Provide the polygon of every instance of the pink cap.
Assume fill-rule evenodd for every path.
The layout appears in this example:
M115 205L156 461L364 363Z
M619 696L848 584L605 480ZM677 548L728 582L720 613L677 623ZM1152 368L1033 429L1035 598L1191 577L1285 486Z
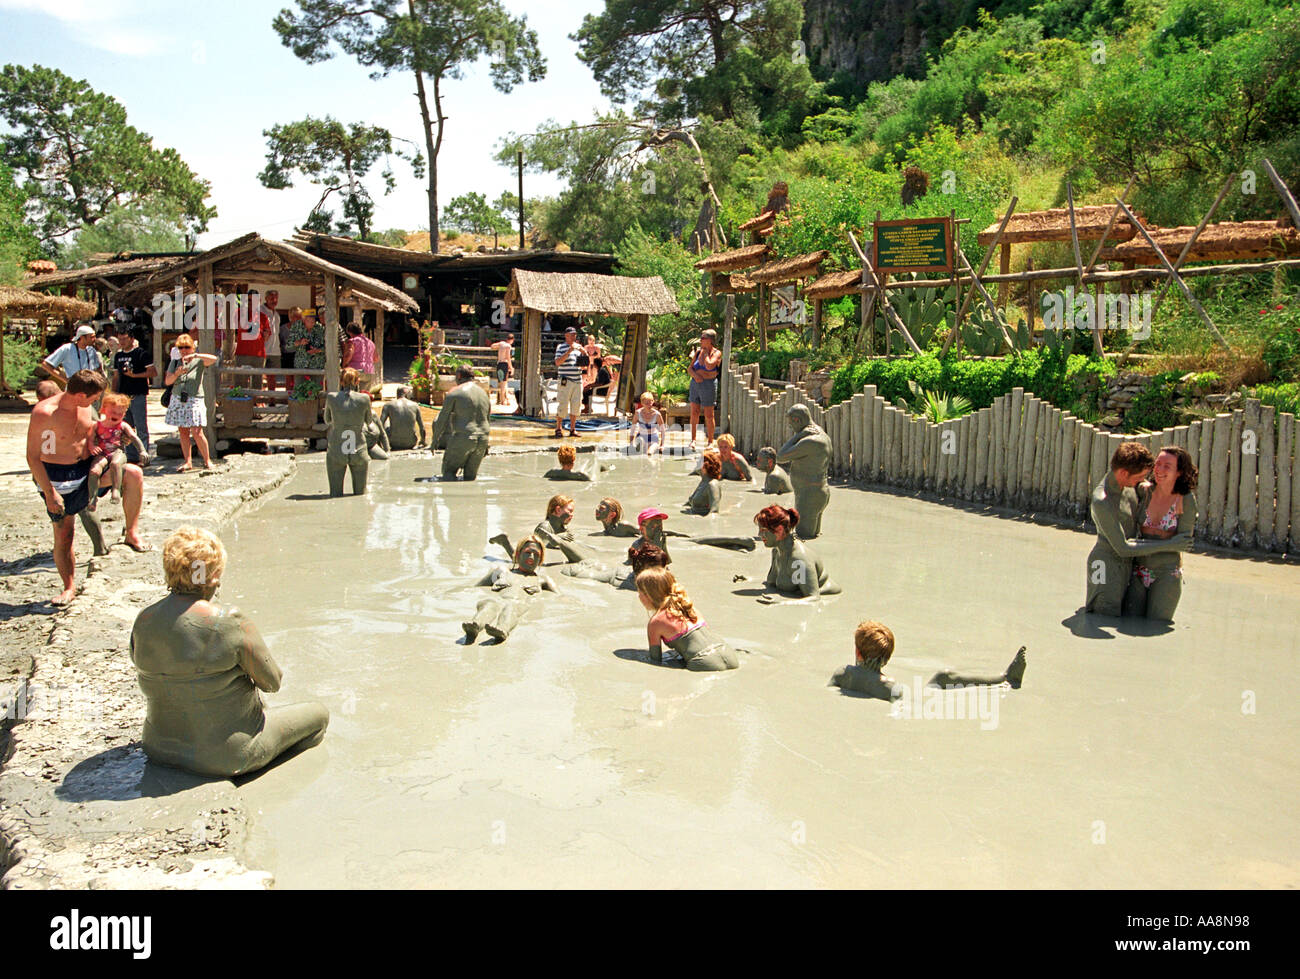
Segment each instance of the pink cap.
M646 521L657 518L664 519L668 519L668 514L659 508L651 507L641 511L637 517L637 521L638 527L645 523Z

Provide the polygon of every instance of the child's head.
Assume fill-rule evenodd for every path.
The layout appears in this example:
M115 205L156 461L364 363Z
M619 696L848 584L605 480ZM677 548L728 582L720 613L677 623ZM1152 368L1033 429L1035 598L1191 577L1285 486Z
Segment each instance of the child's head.
M648 408L653 406L654 402L654 397L652 393L647 391L641 395L639 400L642 408Z
M596 509L596 519L602 523L618 523L623 517L623 508L617 499L611 497L607 497L600 500Z
M720 453L725 457L729 456L734 451L735 445L735 441L733 436L729 434L722 434L717 437L716 442L717 447Z
M672 572L663 567L649 567L637 574L636 581L637 590L643 606L652 611L666 611L673 616L692 622L698 621L698 616L691 601L684 590L678 585Z
M640 574L643 570L653 567L666 567L670 562L668 554L658 546L648 541L642 541L629 548L628 557L634 575Z
M712 451L708 451L703 454L702 459L702 471L709 479L716 480L720 479L722 474L722 463L720 455L716 452Z
M574 446L570 445L561 445L557 450L557 458L560 465L563 469L568 470L572 468L576 460L576 450Z
M103 397L101 411L100 409L101 420L105 425L115 427L122 423L130 403L130 398L126 395L118 393L109 393Z
M573 498L562 494L557 494L548 501L546 514L548 518L555 517L567 517L571 519L573 511L574 502ZM568 523L567 518L563 522Z
M872 620L865 620L857 626L853 635L857 664L880 670L888 663L894 649L895 639L891 630L882 623Z

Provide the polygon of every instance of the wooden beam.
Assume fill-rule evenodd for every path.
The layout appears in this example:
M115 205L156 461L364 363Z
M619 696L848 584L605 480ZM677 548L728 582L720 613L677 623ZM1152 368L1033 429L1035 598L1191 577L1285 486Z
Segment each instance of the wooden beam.
M1144 227L1137 223L1136 219L1126 205L1121 201L1117 201L1124 210L1126 215L1146 240L1164 266L1167 273L1180 288L1188 302L1192 306L1214 335L1223 348L1230 350L1230 346L1193 295L1180 274L1172 265L1169 260Z
M382 400L382 389L384 381L384 374L385 310L382 306L375 309L375 365L378 383L380 384L381 396Z
M823 300L816 298L813 302L813 331L812 342L815 350L820 348L822 336Z
M1195 242L1215 212L1226 196L1231 186L1236 179L1235 174L1227 179L1215 200L1183 247L1172 267L1176 270L1181 269L1183 263L1189 254ZM1153 303L1152 318L1157 312L1170 284L1167 279L1160 287Z
M1004 241L1001 245L999 272L1004 275L1010 274L1011 243ZM999 307L1004 309L1009 299L1009 282L1004 281L999 284Z
M997 307L992 304L978 278L984 273L992 256L1000 243L1004 231L1018 203L1018 197L1014 196L992 240L989 244L981 261L978 271L972 271L973 280L980 293L989 304L990 311L997 317ZM940 354L941 360L948 352L949 348L959 331L960 324L974 291L967 291L966 297L959 308L954 325L945 341ZM970 272L969 264L962 255L960 261L954 261L954 274L962 265Z
M994 316L996 322L1010 350L1014 350L1014 343L1002 319L998 317L998 312L991 298L980 281L978 275L973 275L971 281L973 286L973 290L978 292ZM962 253L959 259L968 271L970 269L969 262Z
M723 354L720 373L721 385L719 411L719 420L720 430L730 432L729 413L732 407L729 402L729 372L731 361L735 315L735 294L728 294L725 299L724 312L724 327L722 349Z
M524 314L522 350L520 354L522 371L519 402L525 415L532 417L540 417L544 407L541 382L541 337L542 315L539 310L525 309Z

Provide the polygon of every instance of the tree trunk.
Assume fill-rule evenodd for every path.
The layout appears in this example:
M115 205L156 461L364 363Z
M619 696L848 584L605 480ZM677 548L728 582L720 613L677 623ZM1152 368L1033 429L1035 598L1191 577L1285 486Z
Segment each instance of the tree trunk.
M445 117L441 108L440 85L440 76L435 76L433 80L434 106L437 128L436 139L433 144L430 161L430 240L432 253L437 254L440 236L438 218L437 179L438 158L443 140Z
M432 253L436 254L438 246L437 239L436 159L436 151L422 71L417 69L415 73L417 85L417 94L421 112L427 152L430 166L430 186L428 192L428 213L430 233L430 245Z

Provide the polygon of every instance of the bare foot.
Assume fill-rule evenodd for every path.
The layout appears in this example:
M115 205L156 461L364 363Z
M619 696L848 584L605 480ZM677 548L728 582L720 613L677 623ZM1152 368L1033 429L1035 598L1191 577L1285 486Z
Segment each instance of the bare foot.
M69 605L76 595L76 589L75 586L64 590L51 600L51 604L57 607L63 607Z
M146 553L152 550L152 546L140 540L139 536L134 534L124 534L123 541L127 546L138 553Z
M193 471L194 467L192 464L187 462L185 463L177 469L177 473L185 473Z
M1027 647L1021 646L1005 674L1007 682L1013 689L1017 689L1021 686L1027 663L1025 653Z

